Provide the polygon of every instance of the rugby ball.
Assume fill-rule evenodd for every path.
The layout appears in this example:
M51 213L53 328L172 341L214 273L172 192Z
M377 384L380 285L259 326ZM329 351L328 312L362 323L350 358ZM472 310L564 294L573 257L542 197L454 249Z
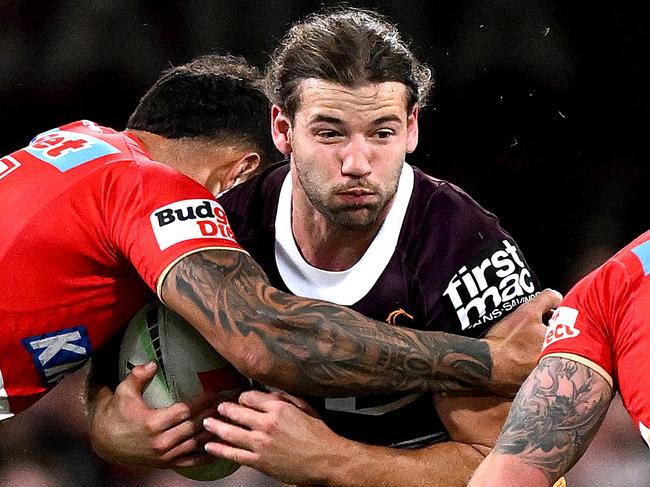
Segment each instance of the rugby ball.
M124 380L134 366L153 361L158 365L156 374L143 393L144 403L153 408L167 407L177 402L186 401L205 391L222 392L225 399L232 399L239 393L251 387L250 380L241 375L235 368L219 355L200 333L180 316L158 302L151 302L145 306L130 320L121 343L119 358L119 368L120 380ZM208 465L175 469L179 474L194 480L215 480L230 475L239 468L239 464L223 459L218 459Z

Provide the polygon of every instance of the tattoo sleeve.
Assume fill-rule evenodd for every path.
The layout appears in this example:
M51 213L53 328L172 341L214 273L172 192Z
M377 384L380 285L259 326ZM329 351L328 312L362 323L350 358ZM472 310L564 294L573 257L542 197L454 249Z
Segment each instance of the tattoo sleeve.
M163 285L163 298L168 305L194 324L221 354L244 373L268 385L282 387L291 392L318 395L335 395L433 390L466 390L484 387L491 375L492 361L489 348L484 341L438 332L418 332L377 322L347 308L326 302L298 297L281 292L270 286L261 268L247 254L231 251L204 251L187 256L172 268Z
M584 365L568 359L556 357L549 357L541 361L523 385L516 397L494 451L505 455L515 455L522 461L543 471L551 483L570 469L582 455L593 438L604 418L612 398L612 390L609 384L601 375Z

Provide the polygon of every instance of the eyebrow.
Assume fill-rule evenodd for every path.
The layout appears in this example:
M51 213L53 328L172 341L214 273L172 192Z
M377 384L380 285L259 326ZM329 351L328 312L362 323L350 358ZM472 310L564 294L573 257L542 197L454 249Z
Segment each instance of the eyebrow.
M322 122L329 123L337 125L344 125L344 122L340 119L335 117L323 115L322 114L318 114L314 116L309 120L309 123L317 123Z
M317 114L309 120L309 123L316 123L320 122L329 123L336 125L345 125L345 123L340 119L336 117L319 114ZM398 116L394 114L381 117L372 121L371 124L375 126L383 124L387 122L396 122L401 123L402 119Z
M372 123L374 126L383 124L387 122L396 122L401 123L402 119L396 115L392 114L393 115L389 115L373 120Z

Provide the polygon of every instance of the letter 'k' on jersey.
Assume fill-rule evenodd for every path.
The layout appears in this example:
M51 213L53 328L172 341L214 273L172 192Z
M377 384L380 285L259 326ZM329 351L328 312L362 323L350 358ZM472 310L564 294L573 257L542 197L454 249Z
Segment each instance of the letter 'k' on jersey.
M9 417L33 403L66 374L80 367L95 350L103 346L161 286L164 276L174 263L187 254L209 248L241 250L234 239L224 212L209 191L192 180L151 159L137 139L127 132L119 132L82 120L38 135L27 147L0 159L0 328L0 420Z
M496 218L482 208L460 189L447 182L432 178L405 163L392 206L379 232L361 259L347 271L333 272L315 268L305 261L296 245L291 228L291 180L288 164L273 168L222 195L219 200L228 214L239 242L260 263L274 286L294 294L331 301L348 306L370 317L396 325L481 337L495 323L539 291L539 285L514 241L500 226ZM375 396L317 399L310 400L327 424L342 436L368 443L406 448L426 445L446 438L446 433L437 415L430 395L394 394Z
M634 421L646 443L650 447L650 230L629 244L601 266L582 279L566 296L550 320L541 357L556 356L572 359L592 369L604 377L612 387L619 390L624 404Z

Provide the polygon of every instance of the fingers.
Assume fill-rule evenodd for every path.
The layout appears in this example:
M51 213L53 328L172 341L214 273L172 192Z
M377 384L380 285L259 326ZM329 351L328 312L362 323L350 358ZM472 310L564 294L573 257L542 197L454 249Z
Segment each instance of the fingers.
M512 314L520 320L523 315L523 322L533 321L531 322L543 323L546 318L546 321L552 312L560 303L562 299L562 295L558 292L548 288L538 293L532 300L522 305Z
M218 409L219 414L229 422L214 418L207 418L203 421L203 425L207 431L218 436L222 440L232 446L244 448L248 450L254 449L255 438L259 436L258 431L263 431L268 421L267 413L273 409L272 405L280 402L286 406L286 401L279 399L276 393L268 393L260 391L248 391L241 394L239 399L240 403L226 402L219 404ZM211 443L213 449L218 448L221 452L221 446L218 447ZM233 451L229 450L229 454L233 454Z
M229 421L253 430L263 428L265 424L265 412L258 410L254 406L246 404L242 405L230 402L220 403L217 409L218 413Z
M539 293L534 299L530 302L538 312L541 315L557 307L560 303L562 299L562 295L557 291L547 288Z
M207 410L204 414L199 417L185 421L173 427L154 435L151 444L151 449L163 462L171 462L177 460L183 463L169 463L170 466L187 466L190 464L194 465L204 460L197 453L203 454L203 448L206 442L213 438L213 434L203 429L203 420L210 414L215 414L216 410ZM190 458L182 458L190 454Z
M205 429L219 438L224 443L212 441L205 444L205 450L215 456L225 458L246 465L251 465L257 460L259 460L259 455L253 452L254 448L254 438L255 432L236 426L214 418L207 418L204 422Z
M542 318L558 306L562 300L562 295L558 292L552 289L545 289L538 293L534 298L518 307L510 317L507 317L502 321L513 320L519 323L523 323L534 322L538 323L542 322Z
M152 416L152 422L155 422L155 427L160 431L174 432L179 436L183 433L188 436L202 430L202 421L207 417L215 415L218 411L215 406L204 409L197 413L193 412L189 404L185 403L178 403L166 408L156 410L158 416L154 419Z
M211 416L217 414L217 407L219 400L219 393L215 392L205 392L193 398L188 402L180 402L165 408L156 409L155 421L152 415L152 429L157 427L159 431L168 430L186 421L193 421L197 429L201 429L202 421L205 417Z
M200 433L186 440L167 452L165 455L169 460L168 466L174 468L205 465L214 461L214 457L205 450L206 443L214 439L214 435L210 431L202 430Z
M205 450L213 456L233 461L240 464L254 467L260 459L260 455L254 452L222 443L210 442L205 444Z
M292 404L299 408L299 409L313 417L318 418L320 417L319 413L308 402L303 399L289 394L283 391L278 391L273 394L279 399Z
M129 375L118 386L116 392L121 394L136 395L141 396L144 390L154 377L156 373L157 367L156 362L148 362L150 363L135 366Z
M278 400L282 400L281 396L282 392L275 392L271 393L255 390L249 390L240 394L238 402L243 405L261 412L268 412L272 404ZM287 397L291 397L288 394Z

